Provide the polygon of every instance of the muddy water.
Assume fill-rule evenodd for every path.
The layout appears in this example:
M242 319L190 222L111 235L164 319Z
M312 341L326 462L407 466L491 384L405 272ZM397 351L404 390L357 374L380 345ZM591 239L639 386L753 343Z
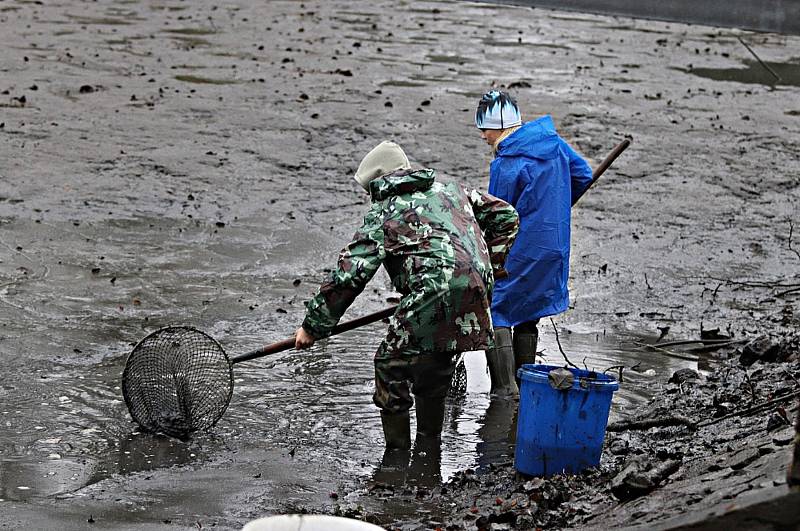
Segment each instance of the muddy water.
M187 443L137 432L121 398L120 377L130 346L150 331L169 324L199 325L221 342L231 355L285 337L301 319L305 285L312 289L311 257L293 255L284 250L302 245L295 230L260 230L267 220L239 220L232 227L141 218L94 223L34 223L24 227L12 222L3 226L7 233L27 234L38 242L31 251L23 244L12 260L20 276L4 287L4 303L14 309L15 320L5 322L5 346L11 354L3 384L0 499L19 501L69 495L106 479L182 465L202 466L229 451L264 446L290 453L300 462L331 461L342 479L368 478L381 458L382 440L378 411L371 403L372 381L371 357L384 332L378 324L334 338L307 353L288 352L234 366L235 392L226 414L214 430ZM468 394L451 405L444 433L442 476L444 480L457 470L511 457L509 448L486 457L486 440L496 441L497 433L486 427L499 420L489 410L488 380L482 353L467 353ZM574 361L599 370L614 365L634 366L614 402L614 415L648 397L648 385L686 363L644 353L620 335L578 324L576 329L561 328L562 345ZM547 363L562 364L553 331L543 324L540 348ZM377 278L375 291L364 295L364 309L377 309L386 295L386 278ZM295 477L294 486L314 487L313 478ZM302 233L302 244L312 243L314 231ZM335 243L327 234L317 245L329 247ZM287 279L276 268L298 273ZM255 279L259 287L249 291Z
M378 413L371 403L371 355L383 331L377 326L351 333L304 354L290 352L235 366L236 388L228 412L213 432L184 443L137 433L122 402L119 381L126 355L135 342L162 325L187 324L206 330L233 354L287 337L302 320L303 305L361 219L367 200L350 178L361 156L382 138L403 143L414 162L438 168L445 178L484 188L488 156L470 121L475 101L493 82L514 87L527 118L551 112L562 134L595 164L627 133L635 143L574 210L572 309L557 319L562 345L574 363L598 369L624 364L626 379L611 412L622 416L686 361L641 350L636 341L653 340L669 327L667 339L697 337L701 327L747 336L754 320L778 327L793 323L793 299L781 294L780 283L797 282L798 158L800 101L793 77L797 39L766 34L747 36L748 44L788 82L764 83L717 72L745 67L765 79L735 35L716 29L457 2L240 2L147 3L134 0L113 4L5 2L0 7L0 390L0 526L83 529L90 514L97 524L136 529L198 525L237 528L249 518L286 510L327 510L372 474L383 453ZM444 434L442 475L509 457L503 440L509 412L490 400L481 353L470 353L468 396L451 408ZM361 296L353 317L382 309L394 295L381 276ZM554 332L543 322L541 347L548 363L561 364Z

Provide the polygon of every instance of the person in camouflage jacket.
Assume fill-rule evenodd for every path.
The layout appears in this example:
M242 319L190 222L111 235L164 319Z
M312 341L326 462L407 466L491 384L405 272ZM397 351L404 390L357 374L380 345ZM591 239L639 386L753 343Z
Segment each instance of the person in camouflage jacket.
M417 404L417 434L439 438L444 412L444 401L455 365L455 357L461 352L485 349L490 345L492 334L490 306L494 269L500 269L518 230L518 215L509 204L492 196L451 184L437 183L435 169L412 170L402 149L394 143L383 142L369 153L361 163L355 179L370 193L372 203L361 226L339 256L337 266L307 305L307 314L296 334L296 347L307 348L317 339L328 336L347 309L383 264L402 299L389 322L388 333L375 354L376 386L374 401L381 410L387 446L405 447L410 444L408 411L413 403L410 394L412 388Z

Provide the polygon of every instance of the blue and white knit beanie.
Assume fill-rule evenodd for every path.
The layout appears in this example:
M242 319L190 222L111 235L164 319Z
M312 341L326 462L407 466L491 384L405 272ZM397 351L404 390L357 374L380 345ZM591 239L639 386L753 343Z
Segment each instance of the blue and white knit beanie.
M475 118L476 125L480 129L492 129L499 130L521 125L522 121L520 112L516 102L510 95L504 92L496 90L491 90L482 96L477 108Z

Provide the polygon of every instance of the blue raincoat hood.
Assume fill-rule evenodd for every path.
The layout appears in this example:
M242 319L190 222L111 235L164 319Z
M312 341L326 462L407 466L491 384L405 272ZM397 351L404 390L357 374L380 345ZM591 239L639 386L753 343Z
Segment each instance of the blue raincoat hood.
M510 157L521 156L546 160L557 157L560 138L557 133L551 117L547 115L534 121L525 123L521 128L502 141L498 146L497 155Z
M534 121L529 122L500 142L490 168L489 193L512 204L520 215L520 230L508 256L505 267L510 276L496 282L493 295L492 314L494 326L513 326L566 311L569 300L568 285L569 271L571 206L574 200L585 191L591 181L591 168L557 133L551 116L544 116Z

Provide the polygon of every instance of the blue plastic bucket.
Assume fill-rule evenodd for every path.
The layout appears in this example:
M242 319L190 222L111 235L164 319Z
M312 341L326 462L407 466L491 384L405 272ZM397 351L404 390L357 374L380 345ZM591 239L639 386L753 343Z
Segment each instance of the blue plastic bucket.
M519 472L536 476L547 476L559 473L578 473L586 468L599 465L605 433L613 392L620 388L615 378L605 374L569 368L570 375L556 366L526 364L519 369L517 375L521 380L520 397L515 456L515 467ZM560 384L561 390L553 386Z

